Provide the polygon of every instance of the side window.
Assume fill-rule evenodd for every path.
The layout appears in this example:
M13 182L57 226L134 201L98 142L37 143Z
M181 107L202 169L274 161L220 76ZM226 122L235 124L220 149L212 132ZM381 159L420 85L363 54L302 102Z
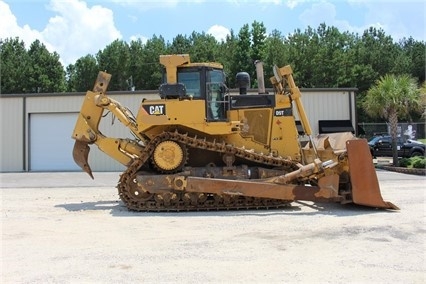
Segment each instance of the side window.
M201 97L200 86L200 72L179 72L178 75L178 83L181 83L185 85L186 89L186 93L188 96L192 96L194 98L199 98Z
M210 82L213 83L224 83L224 75L222 71L216 70L211 70L207 73L209 74Z
M226 112L228 104L225 95L226 87L224 84L224 75L222 70L209 70L207 78L208 78L207 87L207 102L206 100L207 108L207 117L208 121L222 121L226 120Z

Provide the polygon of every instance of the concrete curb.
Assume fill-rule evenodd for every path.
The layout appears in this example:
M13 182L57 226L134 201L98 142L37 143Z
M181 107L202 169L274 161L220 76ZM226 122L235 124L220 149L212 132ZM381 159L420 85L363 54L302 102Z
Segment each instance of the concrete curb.
M417 175L421 175L425 176L426 174L426 169L414 168L408 168L400 167L388 166L381 165L375 167L378 168L390 171L407 174Z

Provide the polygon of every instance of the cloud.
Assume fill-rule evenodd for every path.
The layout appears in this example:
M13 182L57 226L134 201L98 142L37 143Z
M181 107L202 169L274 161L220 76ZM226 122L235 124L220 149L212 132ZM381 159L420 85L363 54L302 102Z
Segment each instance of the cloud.
M259 3L264 4L270 4L281 5L282 1L283 0L259 0Z
M64 55L63 61L67 63L72 63L80 57L89 54L93 54L113 41L122 38L121 34L114 25L113 11L98 5L88 7L85 2L77 0L52 0L49 5L50 9L58 15L51 18L42 33L44 39L52 45L56 49L59 54Z
M116 39L121 39L122 36L115 26L113 13L111 10L98 5L88 7L86 2L78 0L51 0L48 6L49 10L53 11L55 15L49 19L42 31L33 30L27 25L19 26L15 17L6 3L0 1L0 38L17 37L24 41L27 47L35 40L37 39L44 43L50 52L56 51L60 56L62 63L66 66L74 63L79 58L87 54L94 54Z
M33 29L27 25L20 27L17 22L16 18L10 9L9 5L2 1L0 1L0 38L3 39L9 38L13 38L17 37L25 43L27 47L38 38L42 42L43 42L42 38L42 34L38 31ZM53 49L49 44L45 43L46 46L51 53Z
M130 36L130 41L136 41L140 40L142 44L144 44L150 39L146 37L138 34L139 35L134 35Z
M409 0L407 1L396 1L392 2L392 5L383 1L362 1L358 4L363 6L367 11L364 16L364 21L369 22L378 23L374 26L380 27L385 31L387 35L391 35L394 40L398 40L410 36L420 41L424 41L426 34L426 17L425 19L426 4L424 1L414 0Z
M370 27L374 27L378 29L383 29L386 35L390 35L395 42L405 37L411 36L415 39L423 41L425 34L425 20L424 9L426 9L426 4L415 0L410 0L406 2L402 2L392 1L390 4L385 1L349 0L348 3L353 10L363 10L363 16L358 18L358 25L351 24L348 20L341 20L350 16L349 12L346 17L342 13L340 20L336 10L335 4L331 1L327 2L326 1L314 3L299 16L299 20L307 26L316 27L321 23L325 23L329 26L335 26L341 31L348 31L354 33L361 34Z
M208 29L207 34L210 34L214 37L220 42L220 41L225 40L227 35L230 35L230 30L227 28L223 26L219 25L213 25Z
M171 8L176 7L179 3L184 1L176 0L162 0L158 1L152 0L111 0L111 2L112 2L125 7L132 7L142 11L145 11L153 9L160 9ZM192 1L195 2L200 2L198 1Z
M286 2L286 6L290 8L291 9L293 9L300 4L306 1L304 0L287 0Z
M347 31L360 34L369 27L373 26L379 28L383 27L378 23L371 24L366 25L358 26L351 25L347 20L341 20L337 18L337 14L335 5L329 2L320 2L314 4L308 9L301 13L299 17L299 20L306 25L314 28L318 27L321 23L325 23L328 26L333 26L338 28L342 32Z
M299 17L300 21L307 25L315 27L324 22L328 23L336 21L335 16L336 18L336 10L334 5L330 3L326 2L321 2L319 3L313 4L310 8L301 13Z

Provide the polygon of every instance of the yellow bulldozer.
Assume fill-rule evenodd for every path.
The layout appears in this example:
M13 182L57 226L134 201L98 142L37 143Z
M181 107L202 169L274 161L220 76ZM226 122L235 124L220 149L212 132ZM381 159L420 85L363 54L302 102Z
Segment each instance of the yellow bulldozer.
M179 211L282 208L296 201L352 203L376 208L399 209L395 205L382 199L378 181L367 142L348 133L338 133L312 137L311 128L302 103L300 90L295 84L290 66L273 67L274 76L270 78L274 91L272 95L264 91L263 64L256 62L259 93L247 94L251 77L244 71L235 75L239 93L231 94L225 83L225 75L221 64L212 62L204 63L192 63L188 54L174 55L160 55L160 62L164 67L163 83L159 87L159 99L142 99L136 118L127 107L107 96L106 91L111 75L104 72L99 72L93 91L87 91L72 136L75 141L73 155L75 162L93 178L92 171L88 163L89 145L96 144L99 149L126 167L119 179L117 187L119 196L128 209L134 211ZM99 127L104 111L109 111L130 131L135 139L107 137L100 132ZM298 132L295 116L296 110L303 130Z

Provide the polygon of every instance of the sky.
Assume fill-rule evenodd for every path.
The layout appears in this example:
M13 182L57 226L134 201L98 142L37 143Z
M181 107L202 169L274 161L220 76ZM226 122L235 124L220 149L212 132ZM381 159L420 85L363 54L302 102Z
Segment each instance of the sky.
M425 27L426 1L416 0L399 1L393 0L318 0L173 0L23 0L0 0L0 39L19 37L25 43L27 50L33 41L40 40L50 52L57 52L64 67L74 63L79 58L89 54L94 55L116 39L123 40L129 43L131 40L140 39L144 42L154 36L161 36L170 43L179 34L188 36L194 31L200 33L204 32L215 36L220 42L232 29L236 35L245 23L250 25L255 21L263 23L268 34L277 29L286 37L297 29L304 31L310 26L315 29L322 23L336 27L342 32L346 31L360 35L369 27L381 28L397 42L401 39L411 37L419 41L426 41Z

